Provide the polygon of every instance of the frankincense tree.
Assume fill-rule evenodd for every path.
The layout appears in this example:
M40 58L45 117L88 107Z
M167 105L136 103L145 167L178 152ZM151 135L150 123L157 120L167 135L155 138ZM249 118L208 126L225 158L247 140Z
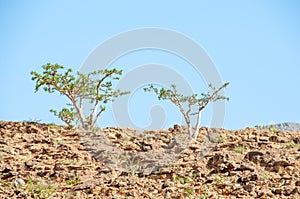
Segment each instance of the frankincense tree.
M144 91L149 92L153 92L157 95L159 100L168 100L178 107L180 111L184 118L188 128L189 138L191 140L196 140L199 132L200 123L201 117L201 112L210 102L214 102L220 100L228 100L229 98L218 94L220 91L230 84L227 82L217 89L210 84L209 85L210 90L206 93L202 93L200 97L196 94L188 96L178 93L177 89L175 85L171 85L170 89L163 88L163 87L159 89L152 84L150 84L144 88ZM191 123L191 116L197 115L197 121L194 127L194 132L193 127ZM193 113L191 112L194 105L197 111ZM185 103L188 106L185 109Z
M75 123L79 123L85 130L90 130L95 126L98 119L102 112L105 111L107 103L122 95L128 94L129 92L124 92L119 90L115 90L112 88L113 80L118 80L122 74L122 70L117 70L116 68L99 70L85 74L77 71L77 76L73 75L71 67L67 69L63 66L58 64L51 64L49 63L42 66L43 72L39 73L34 71L31 72L32 78L35 82L35 92L42 88L47 92L52 93L57 92L67 97L70 102L66 105L68 106L59 111L51 109L50 112L52 112L69 126L73 125ZM90 112L86 115L83 109L83 106L85 99L92 104Z

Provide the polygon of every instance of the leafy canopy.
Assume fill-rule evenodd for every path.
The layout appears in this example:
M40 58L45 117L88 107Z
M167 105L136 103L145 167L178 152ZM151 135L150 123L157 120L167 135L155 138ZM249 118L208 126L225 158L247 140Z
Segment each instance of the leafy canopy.
M116 68L99 70L85 74L77 71L77 76L73 75L71 67L67 69L63 66L58 64L52 64L48 63L42 66L43 71L40 73L33 71L31 73L33 82L35 80L35 92L42 88L45 91L51 93L57 92L67 97L71 103L66 104L68 106L59 111L51 109L50 112L52 112L70 127L74 123L78 123L85 129L89 129L93 128L102 112L105 111L107 103L122 95L128 94L129 92L124 92L119 90L115 90L112 88L114 80L118 80L122 74L122 70L117 70ZM85 115L83 111L83 104L86 100L93 105L89 114Z
M222 89L226 88L229 84L228 82L217 88L209 84L209 91L206 93L202 93L199 98L197 94L193 94L189 96L181 95L177 90L176 85L172 85L169 89L163 87L159 89L152 84L149 85L144 88L144 91L149 92L153 92L157 95L159 100L168 100L178 107L185 120L188 127L188 132L191 140L195 140L197 137L200 125L201 112L210 102L214 102L220 100L229 100L229 98L218 94ZM194 132L191 123L191 116L197 115L197 121L195 126L195 130ZM191 113L193 106L197 106L196 107L197 112ZM185 110L184 106L185 102L187 104L187 108Z

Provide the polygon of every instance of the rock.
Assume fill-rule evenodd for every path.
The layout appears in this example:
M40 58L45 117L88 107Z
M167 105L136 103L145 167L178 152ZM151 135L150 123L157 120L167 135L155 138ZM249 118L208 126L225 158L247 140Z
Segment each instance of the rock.
M300 187L296 187L290 194L291 195L297 195L298 194L299 196L300 192Z
M215 168L216 168L222 163L225 161L224 158L224 156L220 154L215 154L214 156L209 159L206 165L206 168L210 169Z
M260 136L262 137L259 137L259 141L266 142L268 142L269 141L269 137L264 136Z
M24 180L20 178L16 178L13 182L13 185L17 188L22 186L25 185L25 181Z
M293 166L287 166L286 165L285 170L290 172L294 171L295 167Z
M277 130L288 132L298 132L296 131L300 132L300 123L284 122L286 123L273 124L264 126L265 129L270 129L268 128L272 127ZM256 126L259 128L257 129L262 129L261 126Z
M202 147L202 145L200 144L193 144L188 147L192 150L194 150L201 149Z
M254 181L258 180L258 178L257 174L253 174L245 177L242 177L238 178L237 183L240 183L245 184L247 182Z
M300 136L298 137L293 138L293 140L292 141L296 144L300 144Z
M244 164L240 165L240 167L234 169L234 171L249 171L254 172L255 169L244 165L242 165Z
M29 147L29 150L33 153L42 152L43 148L42 146L38 145L33 145Z
M117 139L116 135L114 135L116 134L111 132L108 134L108 138L113 139Z
M45 124L9 122L0 124L0 198L40 198L38 190L28 193L28 185L22 182L30 182L34 186L43 185L41 192L50 194L49 198L175 198L275 198L298 198L300 187L300 156L296 146L290 147L290 143L298 143L299 133L291 132L279 132L275 134L267 130L260 131L253 129L235 130L229 131L222 129L215 130L216 135L223 138L224 142L213 143L207 146L205 156L198 155L205 138L215 142L215 136L206 135L214 131L206 127L200 129L197 141L190 145L181 145L176 143L186 128L178 125L168 130L150 131L140 131L132 129L111 127L102 129L96 133L78 133L61 126L53 128ZM245 154L233 152L237 146L241 146L246 150ZM126 163L125 155L132 155L134 161ZM116 169L122 164L123 170ZM169 161L170 154L175 158ZM174 143L174 147L168 149Z
M256 151L252 151L250 152L249 152L245 155L244 160L248 160L256 164L261 166L265 166L266 165L268 161L266 159L265 161L264 154L262 152Z
M278 173L283 171L285 167L290 166L292 165L286 161L280 160L282 161L273 161L272 163L272 161L267 164L266 169L266 170Z
M272 142L278 142L278 136L270 136L269 141Z
M27 130L27 133L32 133L37 134L41 132L41 131L42 130L37 127L33 125L29 125L26 130Z

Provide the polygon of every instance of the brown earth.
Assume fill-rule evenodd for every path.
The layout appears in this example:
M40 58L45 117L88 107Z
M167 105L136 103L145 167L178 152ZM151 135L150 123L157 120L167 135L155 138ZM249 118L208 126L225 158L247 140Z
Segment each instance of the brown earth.
M177 159L166 166L161 165L152 173L143 171L140 167L131 167L122 171L109 167L104 164L112 165L114 154L106 154L92 144L81 138L75 130L70 130L62 126L43 124L32 122L12 122L0 121L0 198L294 198L300 198L300 132L280 132L247 128L243 130L230 130L201 128L196 142L181 150ZM182 127L176 125L168 130L150 131L155 136L149 137L130 136L134 130L125 128L106 128L102 130L112 144L121 151L142 154L156 150L165 152L171 144L173 139L183 131ZM210 131L218 131L219 136L209 151L203 155L203 142ZM93 134L90 140L97 140L97 134ZM164 159L164 154L155 156ZM137 166L139 162L132 162Z

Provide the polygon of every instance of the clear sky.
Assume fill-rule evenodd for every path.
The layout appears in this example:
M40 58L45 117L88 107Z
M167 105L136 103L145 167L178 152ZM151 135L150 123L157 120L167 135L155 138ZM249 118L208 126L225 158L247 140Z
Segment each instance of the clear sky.
M65 1L58 0L50 1L8 1L0 0L0 70L1 76L0 120L8 120L19 121L35 119L50 123L60 123L48 110L52 108L62 108L66 101L61 95L52 95L42 92L34 93L34 84L30 76L30 70L40 71L40 66L48 62L57 63L79 70L90 53L101 43L114 35L134 29L148 27L162 28L176 31L183 34L197 42L207 53L213 61L224 82L229 80L230 86L225 91L230 100L226 105L226 114L224 127L228 129L236 129L259 124L266 124L282 122L300 122L300 88L300 3L296 0L276 1L272 0L218 1L166 1ZM114 63L114 66L124 69L124 75L133 68L144 63L159 63L173 67L182 74L183 67L188 68L188 64L179 58L164 52L145 50L124 56ZM137 125L144 126L150 121L149 112L151 105L161 103L148 96L137 91L129 105L132 118ZM169 106L167 110L168 114L166 119L165 128L181 122L181 118L175 107ZM101 118L100 126L110 126L115 124L109 106L107 111ZM200 79L191 72L182 75L192 84ZM209 125L211 107L203 115L203 125Z

